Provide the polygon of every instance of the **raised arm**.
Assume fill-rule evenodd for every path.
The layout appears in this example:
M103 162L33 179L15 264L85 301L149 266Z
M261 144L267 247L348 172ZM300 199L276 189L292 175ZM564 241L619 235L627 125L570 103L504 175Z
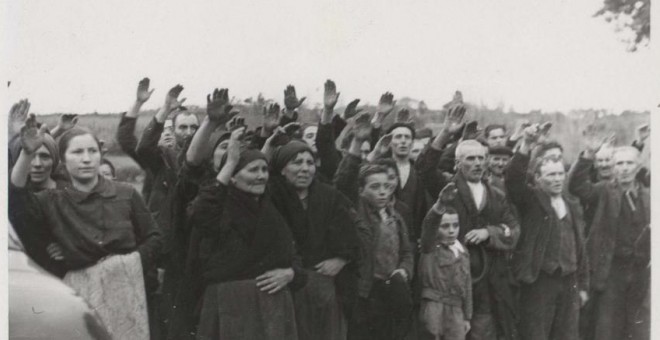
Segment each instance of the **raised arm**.
M526 180L530 161L530 153L535 144L538 135L536 127L532 126L528 126L524 131L520 143L519 147L512 158L507 167L504 174L504 179L508 197L520 212L525 212L533 194L531 189L528 185Z
M466 110L463 105L457 105L452 107L446 117L442 129L429 145L421 152L415 164L418 173L422 179L429 194L433 197L437 196L445 185L446 179L438 174L438 165L442 157L443 151L451 140L451 136L457 133L461 130L464 124L463 120Z
M577 197L583 202L593 203L597 200L600 192L604 187L605 183L594 184L591 180L590 172L593 167L594 158L596 153L609 139L609 137L604 138L591 128L588 128L584 133L584 138L586 145L585 150L581 153L569 174L568 183L569 192Z
M426 215L422 224L421 249L423 253L428 253L433 252L437 236L437 232L442 216L445 212L447 207L453 202L457 195L458 191L454 182L451 182L444 186L437 196L436 201Z
M159 141L164 128L164 123L169 113L180 106L185 100L185 98L180 101L177 99L183 89L182 85L177 85L169 90L163 105L145 129L139 142L136 151L136 156L140 159L140 163L150 170L156 173L165 166L164 160L161 156L161 151L158 146Z
M324 107L318 127L316 138L316 144L318 152L318 156L321 162L320 172L328 178L332 178L338 166L341 156L336 148L335 141L335 136L332 125L334 114L334 108L340 94L336 90L336 84L331 80L327 80L325 84L324 97Z
M216 88L212 94L207 95L207 115L202 122L199 128L193 136L189 147L186 153L186 158L187 162L194 166L201 164L203 160L207 159L213 150L210 149L209 139L211 135L217 128L222 126L231 120L235 114L231 111L233 107L229 102L228 89L218 89Z
M352 141L347 154L342 159L334 176L334 183L335 187L350 199L355 204L357 204L359 200L359 189L358 178L360 166L362 161L361 158L360 147L365 137L364 134L369 132L366 130L363 134L356 133Z
M78 114L61 114L58 120L58 124L51 130L51 136L56 139L72 128L77 124L78 120Z
M136 150L138 143L135 133L137 118L142 105L148 101L154 89L149 90L149 86L150 82L149 78L143 78L138 85L135 101L131 105L128 111L124 113L122 113L116 135L116 139L122 151L130 157L140 165L140 167L145 168L145 166L137 155Z

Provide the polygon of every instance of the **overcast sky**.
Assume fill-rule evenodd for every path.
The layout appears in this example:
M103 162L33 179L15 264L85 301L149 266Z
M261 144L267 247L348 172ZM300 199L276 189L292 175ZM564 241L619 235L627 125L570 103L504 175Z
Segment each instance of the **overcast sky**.
M328 78L335 80L341 93L340 105L355 98L374 103L382 92L390 90L398 97L407 96L425 100L432 109L447 102L455 89L461 89L466 100L494 107L501 103L522 112L534 109L567 111L576 108L602 108L615 111L628 109L647 110L657 99L659 84L649 49L629 54L604 20L591 18L603 0L567 1L530 0L482 1L362 1L138 1L10 0L6 6L5 52L9 54L7 74L11 84L7 90L10 102L29 96L34 112L116 112L126 110L133 99L136 83L148 75L157 91L144 108L155 108L160 105L166 90L177 83L183 84L188 103L204 105L206 94L214 87L228 87L232 96L247 98L261 92L267 97L282 101L282 89L291 82L311 104L322 101L322 83Z

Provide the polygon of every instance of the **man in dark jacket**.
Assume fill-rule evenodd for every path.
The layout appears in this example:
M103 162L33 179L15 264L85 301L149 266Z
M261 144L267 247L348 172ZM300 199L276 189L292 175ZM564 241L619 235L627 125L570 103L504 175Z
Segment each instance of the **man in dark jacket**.
M531 160L529 154L538 135L538 126L531 126L526 129L521 146L512 159L505 173L505 184L511 199L518 209L521 220L521 238L513 258L513 269L515 277L520 284L520 339L556 339L577 340L580 306L587 301L588 272L583 233L584 225L582 211L580 205L563 192L566 174L561 158L555 156L545 157L537 161L534 173L534 188L524 181Z
M478 272L473 278L473 299L474 311L468 339L516 339L515 320L516 319L514 301L509 279L508 253L515 247L519 234L519 225L511 211L504 195L500 190L493 188L482 179L486 166L486 148L480 143L474 140L460 142L456 149L456 161L458 172L454 180L459 193L452 204L459 214L460 228L459 238L464 241L471 253L472 270Z
M589 172L592 166L595 153L602 144L598 139L588 136L587 141L587 148L580 156L569 179L569 190L583 201L595 206L595 210L589 236L587 240L587 253L589 258L591 278L591 293L593 297L593 339L603 340L628 338L630 334L638 332L637 328L649 329L650 325L642 322L649 319L640 312L649 287L650 241L650 191L635 178L639 169L639 151L633 147L620 147L613 150L613 180L594 183L590 180Z

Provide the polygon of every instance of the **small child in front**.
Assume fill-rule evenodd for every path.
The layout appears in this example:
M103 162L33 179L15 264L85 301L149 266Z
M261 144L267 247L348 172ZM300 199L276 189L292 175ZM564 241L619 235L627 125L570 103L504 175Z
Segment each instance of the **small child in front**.
M459 218L457 212L447 204L458 194L454 183L449 183L441 192L435 204L426 215L422 228L422 253L420 258L418 270L422 286L422 298L420 312L420 339L447 340L464 340L470 328L470 321L472 313L472 289L469 254L463 246L457 239L459 232Z

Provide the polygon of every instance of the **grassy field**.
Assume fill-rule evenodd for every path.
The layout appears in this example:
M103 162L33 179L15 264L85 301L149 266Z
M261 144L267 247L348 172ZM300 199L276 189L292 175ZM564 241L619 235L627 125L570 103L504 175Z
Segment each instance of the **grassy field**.
M563 145L565 150L565 156L568 161L573 161L583 147L582 138L582 130L590 124L599 124L616 134L618 145L628 145L635 139L635 130L638 125L650 123L649 112L625 112L618 115L606 115L603 111L589 110L575 111L567 113L546 113L538 112L520 113L504 112L483 107L469 106L466 120L476 120L482 128L491 123L502 123L512 130L517 119L526 119L532 122L553 122L551 136ZM117 167L117 176L119 180L140 184L143 179L143 175L136 163L126 156L120 151L115 138L116 129L120 119L120 114L87 114L79 116L79 125L87 127L96 133L99 139L103 140L108 149L108 157ZM437 132L441 127L445 112L432 110L422 113L413 111L417 128L428 127ZM254 128L261 124L261 116L262 104L236 105L249 127ZM300 110L300 122L307 124L317 124L320 108L304 108ZM137 124L136 133L138 137L155 113L154 111L141 112ZM59 114L39 115L39 120L51 126L55 126ZM204 108L188 107L201 118L204 114ZM374 112L376 107L367 107L368 112ZM394 113L388 117L389 123L393 119ZM341 112L344 108L338 108L336 112Z

